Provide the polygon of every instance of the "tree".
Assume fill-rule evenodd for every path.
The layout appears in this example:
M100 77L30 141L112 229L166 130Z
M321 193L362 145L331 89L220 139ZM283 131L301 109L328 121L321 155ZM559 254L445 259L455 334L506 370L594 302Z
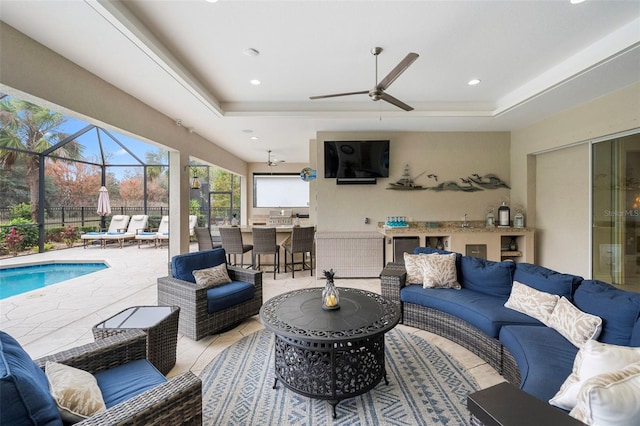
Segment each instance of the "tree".
M40 153L44 151L65 139L68 135L57 130L66 120L63 115L24 101L5 97L0 103L0 162L4 169L12 169L17 163L25 166L25 179L29 186L32 220L37 223L38 219L39 203L39 156L32 153ZM62 146L55 152L58 157L80 159L83 146L73 141Z

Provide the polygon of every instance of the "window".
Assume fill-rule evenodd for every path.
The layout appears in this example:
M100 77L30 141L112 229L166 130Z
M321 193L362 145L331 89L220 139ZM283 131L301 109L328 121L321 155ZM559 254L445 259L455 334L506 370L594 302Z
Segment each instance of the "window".
M257 173L253 175L253 207L308 207L309 203L309 183L302 180L298 174L291 173L261 174Z

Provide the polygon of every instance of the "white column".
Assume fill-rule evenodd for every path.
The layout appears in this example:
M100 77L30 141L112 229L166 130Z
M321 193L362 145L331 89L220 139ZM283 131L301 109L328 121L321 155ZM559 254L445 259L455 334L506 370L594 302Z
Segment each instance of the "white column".
M189 252L189 230L188 226L189 204L189 157L185 152L173 151L169 151L169 211L170 221L169 236L169 260L176 255Z

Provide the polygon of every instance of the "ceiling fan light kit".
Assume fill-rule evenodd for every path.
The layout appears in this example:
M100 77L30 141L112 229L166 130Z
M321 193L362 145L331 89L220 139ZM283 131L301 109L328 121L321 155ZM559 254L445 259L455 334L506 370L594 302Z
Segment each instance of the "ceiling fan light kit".
M272 154L271 156L272 151L270 150L268 150L268 160L266 164L270 167L276 166L280 163L285 162L285 160L279 160L275 158L272 158Z
M416 53L412 52L406 55L404 59L379 82L378 81L378 55L384 50L380 47L374 47L371 51L375 58L375 84L373 88L367 91L348 92L328 95L312 96L309 98L312 100L361 94L368 94L373 101L383 100L406 111L412 111L412 107L385 92L388 87L420 56Z

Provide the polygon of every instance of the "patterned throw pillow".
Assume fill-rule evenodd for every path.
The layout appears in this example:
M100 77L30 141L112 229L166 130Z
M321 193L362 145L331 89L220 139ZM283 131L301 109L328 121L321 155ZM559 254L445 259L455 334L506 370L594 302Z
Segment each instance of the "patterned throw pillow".
M406 284L423 284L423 275L421 266L418 264L418 260L425 254L411 254L404 252L404 262L407 275L406 278Z
M588 339L597 339L602 329L602 320L600 317L582 312L563 296L558 302L548 320L548 325L557 331L575 346L581 348Z
M571 416L588 425L597 425L620 426L637 425L640 418L640 362L629 365L623 369L595 376L584 383L578 396L578 403L570 412Z
M548 326L548 320L560 298L560 296L540 291L514 280L510 296L504 306L525 314L534 318Z
M621 346L603 343L593 340L588 340L578 352L574 361L572 372L562 385L560 389L549 402L551 404L565 410L569 411L575 407L577 403L578 395L582 386L587 380L599 375L622 369L631 364L640 362L640 347L633 347Z
M101 392L98 386L97 381L93 375L85 371L59 363L48 361L45 367L45 371L50 387L51 393L58 406L63 421L72 423L76 423L85 419L106 409Z
M424 254L416 261L422 271L423 288L449 288L460 289L461 285L457 281L456 260L456 256L453 252L452 254Z
M229 276L227 271L226 264L223 263L217 266L209 268L199 270L195 270L192 272L198 286L209 288L225 284L232 282Z

